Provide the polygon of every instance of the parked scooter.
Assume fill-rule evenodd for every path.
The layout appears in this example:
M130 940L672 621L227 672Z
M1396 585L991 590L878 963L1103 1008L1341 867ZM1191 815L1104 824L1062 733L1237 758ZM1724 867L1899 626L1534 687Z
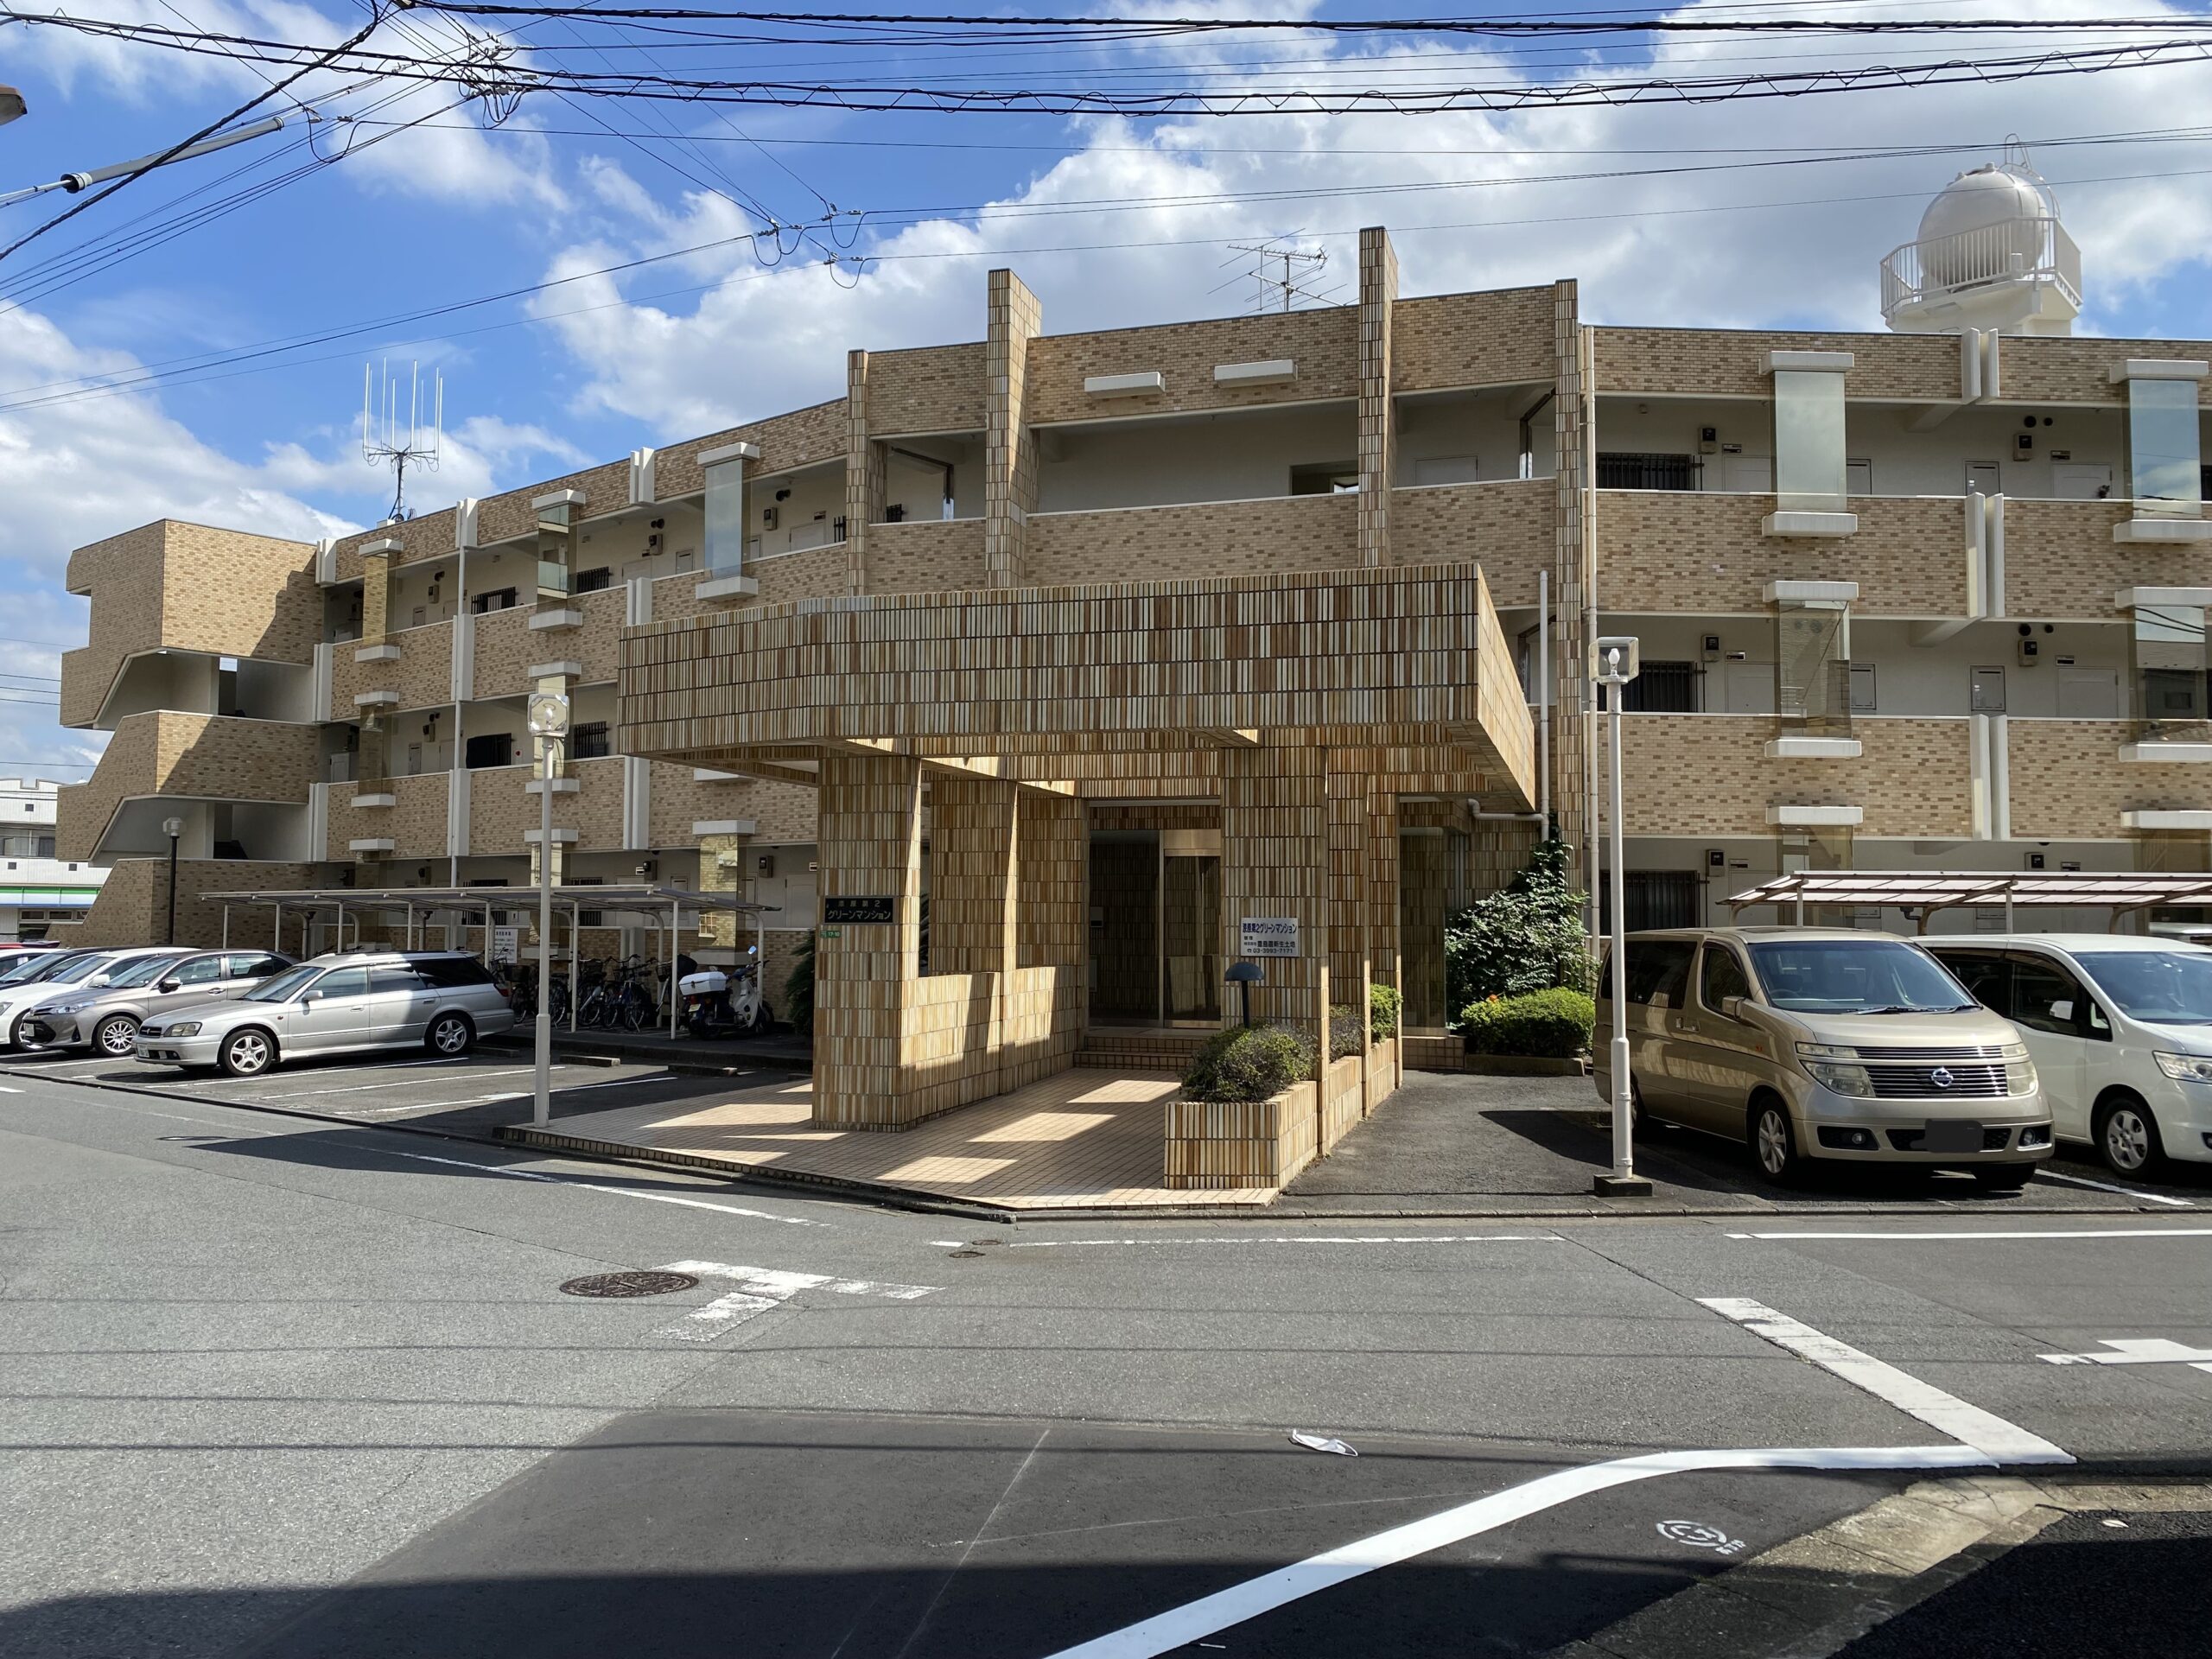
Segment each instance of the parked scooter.
M757 947L747 947L747 960L728 970L710 968L683 976L678 982L684 1026L694 1038L702 1039L757 1036L767 1033L772 1022L772 1013L761 990Z

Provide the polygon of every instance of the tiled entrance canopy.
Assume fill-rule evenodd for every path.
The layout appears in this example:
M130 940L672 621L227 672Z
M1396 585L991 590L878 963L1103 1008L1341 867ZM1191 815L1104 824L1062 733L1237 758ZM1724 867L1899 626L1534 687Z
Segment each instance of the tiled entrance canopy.
M807 782L819 788L818 886L826 907L817 951L815 1122L840 1128L898 1128L975 1100L1022 1088L1071 1064L1085 1024L1092 962L1086 799L1209 798L1219 802L1222 938L1208 960L1235 961L1241 918L1291 924L1292 955L1270 958L1252 1012L1313 1028L1326 1057L1331 1020L1366 1022L1370 978L1397 978L1399 798L1426 793L1525 810L1535 780L1532 724L1482 572L1472 563L1044 588L1001 588L807 601L643 626L625 633L620 697L629 752ZM1389 1090L1395 1049L1362 1042L1359 1055L1319 1065L1309 1105L1269 1113L1279 1131L1185 1147L1185 1185L1277 1185ZM930 920L927 972L921 952L925 861Z
M1172 752L1246 744L1454 749L1503 804L1532 805L1532 725L1478 566L1456 564L1202 581L868 596L806 601L636 629L624 639L622 720L632 750L712 766L802 759L857 746L929 759L998 758L1005 777L1065 779L1052 755Z

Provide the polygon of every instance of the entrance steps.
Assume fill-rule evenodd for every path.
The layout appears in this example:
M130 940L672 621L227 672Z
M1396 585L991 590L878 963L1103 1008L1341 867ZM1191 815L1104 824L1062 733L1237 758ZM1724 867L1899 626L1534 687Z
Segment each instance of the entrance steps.
M1072 1062L1076 1066L1137 1071L1185 1071L1202 1045L1216 1033L1210 1029L1184 1029L1131 1027L1120 1028L1109 1027L1088 1028Z

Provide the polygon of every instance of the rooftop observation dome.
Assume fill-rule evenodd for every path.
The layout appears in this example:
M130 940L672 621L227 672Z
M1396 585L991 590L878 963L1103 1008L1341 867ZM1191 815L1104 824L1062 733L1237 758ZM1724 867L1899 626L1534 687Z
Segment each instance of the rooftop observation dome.
M2015 138L2006 143L2005 159L1961 173L1937 194L1923 214L1916 239L1893 251L1882 263L1884 315L1891 327L1902 332L1954 332L1968 327L2034 334L2068 334L2081 304L2079 251L2060 222L2057 204L2049 184L2029 165L2024 147Z

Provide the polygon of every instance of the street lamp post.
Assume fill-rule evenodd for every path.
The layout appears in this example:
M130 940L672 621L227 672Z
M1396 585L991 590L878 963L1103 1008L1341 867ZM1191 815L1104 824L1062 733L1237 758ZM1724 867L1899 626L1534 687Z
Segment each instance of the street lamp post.
M176 885L179 842L185 827L185 821L179 817L165 819L162 828L169 841L167 906L167 933L165 943L172 945L175 943Z
M569 729L569 700L559 692L539 692L530 697L527 712L527 729L537 739L540 758L541 819L538 922L539 943L535 1042L533 1125L542 1128L549 1123L552 1044L551 984L552 797L555 772L563 741Z
M1649 1196L1653 1190L1649 1180L1635 1173L1632 1141L1633 1093L1627 1025L1624 852L1624 794L1621 706L1625 686L1640 672L1638 639L1630 636L1598 638L1592 646L1591 678L1595 684L1609 688L1610 797L1609 800L1610 906L1609 995L1612 1014L1609 1073L1611 1088L1613 1161L1611 1172L1594 1178L1593 1192L1608 1196Z

